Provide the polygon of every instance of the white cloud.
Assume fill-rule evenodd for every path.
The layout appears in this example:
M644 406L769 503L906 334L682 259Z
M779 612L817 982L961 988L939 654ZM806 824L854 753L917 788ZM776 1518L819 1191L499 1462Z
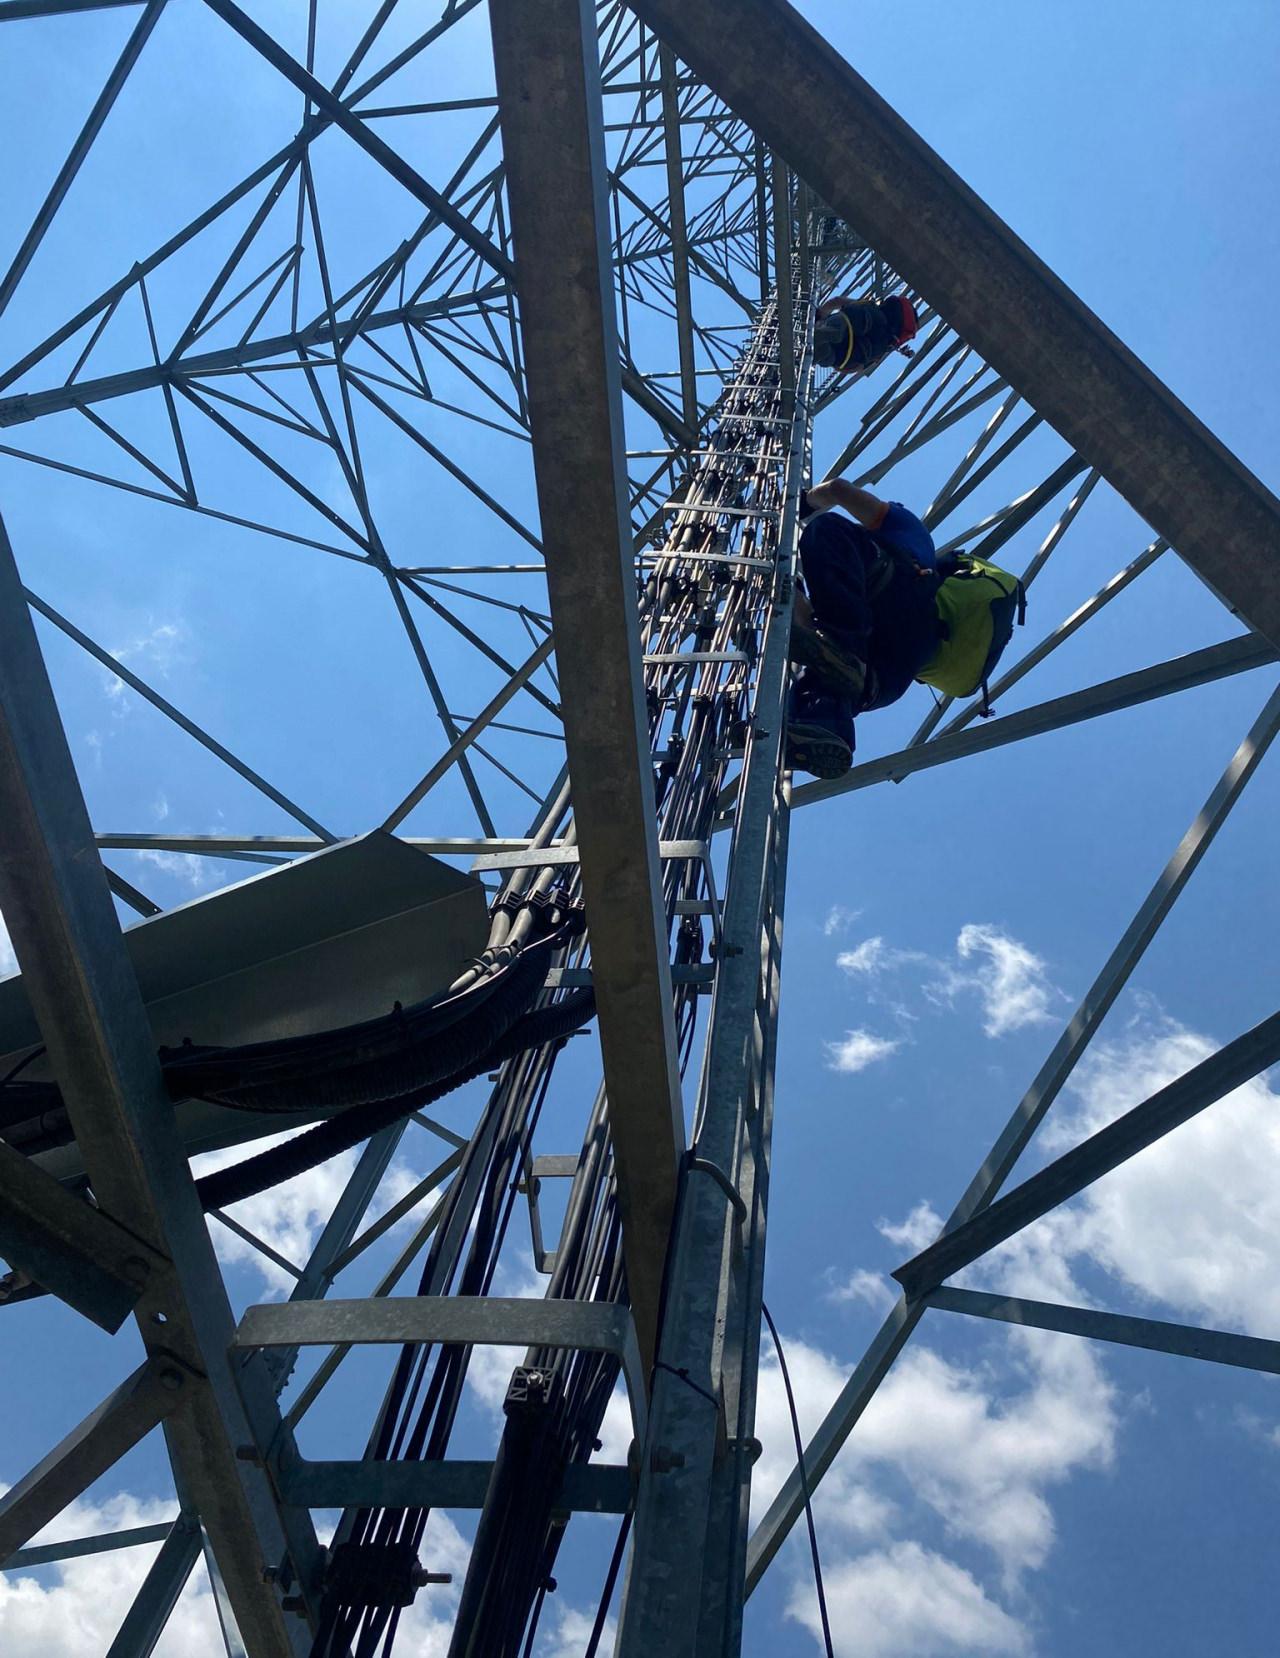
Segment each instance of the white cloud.
M956 948L960 961L976 963L970 975L958 975L957 988L973 987L982 1000L984 1030L988 1036L998 1037L1031 1025L1053 1022L1051 1004L1061 995L1047 978L1046 963L1030 949L995 926L984 924L967 924L958 936Z
M1261 1442L1273 1451L1280 1452L1280 1424L1267 1421L1253 1411L1243 1408L1238 1408L1234 1413L1235 1424L1242 1429L1248 1437Z
M839 953L836 959L837 966L847 974L871 977L897 970L908 965L924 963L933 964L931 957L920 951L899 949L889 946L881 935L874 935L866 939L852 950Z
M843 1630L857 1629L859 1658L882 1654L1021 1653L1029 1635L1010 1611L1025 1605L1025 1577L1045 1565L1056 1536L1051 1499L1057 1485L1087 1469L1105 1470L1113 1459L1120 1416L1118 1399L1096 1347L1069 1337L1017 1328L987 1333L981 1366L964 1365L919 1343L910 1345L867 1409L814 1499L827 1544L827 1584L839 1652ZM1106 1270L1115 1288L1108 1301L1136 1298L1162 1315L1273 1337L1280 1318L1280 1098L1265 1078L1253 1079L961 1274L961 1282L1069 1304L1090 1304L1076 1272ZM1216 1044L1146 1005L1118 1039L1099 1045L1076 1071L1057 1122L1046 1128L1042 1148L1050 1156L1094 1133L1213 1053ZM836 1361L789 1340L788 1356L808 1437L845 1377ZM766 1452L759 1469L757 1502L767 1502L793 1460L789 1424L781 1421L768 1359L762 1371L761 1416ZM922 1202L900 1223L881 1222L878 1229L906 1256L935 1238L941 1218ZM794 1545L791 1614L817 1633L816 1604L803 1576L803 1552ZM995 1577L936 1551L928 1527L940 1523L947 1541L975 1548L997 1568ZM1280 1447L1280 1428L1255 1412L1237 1412L1238 1430L1271 1449ZM836 1294L841 1299L874 1299L880 1279L858 1270Z
M880 1037L864 1029L849 1030L842 1041L824 1041L828 1068L847 1074L856 1074L875 1062L888 1057L901 1047L901 1041Z
M142 634L109 652L119 662L133 665L142 678L166 679L180 660L189 635L183 622L161 622L152 626L149 632ZM123 715L128 705L125 695L126 687L123 679L104 669L106 695L117 706L117 715Z
M6 926L2 915L0 915L0 978L8 977L18 971L17 958Z
M1113 1451L1117 1416L1113 1391L1092 1349L1069 1338L1009 1329L994 1336L994 1355L977 1368L954 1363L921 1343L908 1348L871 1402L813 1497L835 1628L858 1631L857 1654L1022 1652L1025 1632L998 1600L1019 1591L1025 1574L1043 1566L1055 1540L1050 1494L1054 1487L1084 1470L1108 1467ZM761 1514L794 1464L793 1432L775 1357L769 1352L762 1363L756 1431L765 1449L753 1479L753 1513ZM845 1381L846 1371L836 1360L794 1338L784 1339L804 1440L810 1437ZM994 1574L986 1586L954 1560L922 1547L920 1533L939 1527L950 1545L977 1547ZM795 1578L790 1613L817 1631L816 1605L807 1582L807 1552L797 1539L788 1555ZM917 1567L917 1590L899 1592L894 1564ZM860 1596L876 1602L863 1621Z
M885 1275L858 1267L842 1282L834 1285L827 1293L826 1299L838 1304L860 1302L880 1311L886 1310L897 1298Z
M520 1346L479 1345L473 1348L467 1374L467 1386L472 1390L482 1407L496 1420L501 1419L503 1406L514 1369L523 1363L527 1348Z
M971 923L964 926L957 937L953 956L947 960L922 951L895 947L877 934L836 955L836 966L849 977L862 983L871 1002L889 1006L901 1023L917 1017L898 995L891 995L885 987L905 969L912 968L918 1005L932 1006L934 1010L953 1008L961 996L978 996L985 1033L993 1039L1030 1026L1054 1021L1053 1005L1064 997L1048 977L1047 964L1031 949L994 924Z
M585 1612L569 1606L557 1607L556 1622L549 1635L540 1639L535 1649L537 1658L581 1658L587 1647L595 1621L596 1612ZM605 1621L598 1649L600 1654L608 1654L614 1651L616 1635L616 1621L610 1616Z
M1087 1470L1105 1470L1112 1460L1118 1423L1117 1398L1094 1348L1068 1337L1015 1328L984 1328L981 1363L960 1363L918 1340L906 1349L871 1401L814 1496L838 1651L865 1656L1022 1653L1031 1647L1027 1631L1009 1608L1026 1605L1025 1577L1045 1565L1056 1537L1050 1497L1057 1486ZM766 1350L761 1367L757 1433L765 1447L753 1480L753 1508L758 1518L795 1462L793 1434L775 1355ZM803 1438L808 1441L847 1379L847 1366L801 1340L784 1337ZM1023 1244L1015 1268L1021 1292L1083 1299L1051 1238L1033 1247ZM938 1235L941 1217L922 1202L901 1222L880 1221L879 1228L894 1246L912 1254ZM789 1555L795 1585L788 1612L817 1635L819 1627L804 1545L794 1540ZM860 1269L836 1293L838 1298L883 1303L891 1291L880 1276ZM951 1557L956 1549L977 1550L978 1567Z
M217 877L209 860L194 854L175 852L163 849L143 849L135 852L134 856L140 861L181 880L196 891L206 887Z
M840 1658L902 1658L953 1658L959 1654L1016 1655L1029 1651L1028 1635L1015 1619L989 1599L974 1577L950 1560L907 1540L860 1556L824 1574L834 1648ZM822 1634L815 1595L798 1585L788 1602L788 1615L804 1624L818 1640Z
M823 934L829 937L844 931L863 913L860 909L854 909L839 905L832 905L823 924Z
M285 1258L301 1268L343 1192L359 1154L354 1148L268 1190L230 1206L227 1212ZM294 1279L248 1242L212 1218L210 1228L217 1254L223 1261L251 1267L261 1275L263 1293L269 1296L288 1294ZM283 1142L299 1130L208 1153L191 1160L196 1177L230 1165ZM369 1223L400 1199L421 1177L402 1160L395 1161L385 1175L365 1219ZM422 1218L417 1209L396 1224L401 1228Z
M25 1571L0 1573L0 1648L7 1658L81 1658L87 1653L107 1651L159 1544L82 1557L41 1570L39 1578ZM193 1573L156 1651L157 1658L221 1658L224 1651L211 1592L202 1562ZM174 1518L175 1502L141 1499L124 1492L98 1502L76 1501L37 1539L42 1541L165 1522Z
M852 974L868 974L876 971L885 964L886 947L882 936L876 935L866 939L852 951L843 951L837 955L836 964L842 971Z
M1026 1234L1022 1249L1093 1260L1136 1297L1198 1322L1274 1338L1280 1322L1280 1098L1264 1076L1243 1085L1094 1184L1075 1203L1046 1217ZM1043 1148L1053 1154L1095 1132L1209 1056L1216 1043L1147 1008L1118 1040L1098 1045L1078 1069L1069 1090L1076 1108L1045 1128ZM1005 1250L995 1257L1005 1277L1015 1256Z
M910 1212L902 1223L894 1223L882 1218L877 1223L877 1229L890 1243L908 1250L913 1254L918 1253L935 1240L942 1228L942 1219L926 1201L920 1201Z
M6 1658L78 1658L108 1650L143 1578L161 1546L156 1544L81 1557L38 1570L0 1573L0 1649ZM470 1547L445 1515L432 1513L418 1556L429 1570L453 1572L452 1585L426 1587L400 1621L404 1646L418 1658L444 1658ZM155 1650L155 1658L225 1658L225 1650L203 1560L198 1562ZM173 1500L139 1499L125 1491L96 1502L78 1500L38 1537L40 1542L167 1521L176 1513Z

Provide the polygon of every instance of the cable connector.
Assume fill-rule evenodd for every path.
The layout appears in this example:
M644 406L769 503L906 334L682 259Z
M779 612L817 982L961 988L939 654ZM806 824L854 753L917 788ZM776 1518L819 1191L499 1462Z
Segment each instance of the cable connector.
M384 1542L343 1542L330 1552L325 1579L325 1593L341 1604L368 1607L407 1607L413 1604L419 1586L451 1581L451 1574L431 1573L421 1566L414 1545L408 1541Z
M503 1404L505 1416L528 1418L537 1417L559 1405L563 1389L562 1377L558 1371L542 1367L517 1366L513 1372Z

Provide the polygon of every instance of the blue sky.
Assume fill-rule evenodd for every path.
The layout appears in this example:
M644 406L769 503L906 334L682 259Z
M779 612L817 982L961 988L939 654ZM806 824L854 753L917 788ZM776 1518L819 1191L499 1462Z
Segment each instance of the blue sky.
M1268 670L797 813L793 828L768 1293L811 1426L877 1326L889 1271L950 1207L1273 687ZM932 1314L819 1498L821 1534L842 1654L912 1655L1268 1652L1273 1647L1269 1528L1280 1483L1280 1402L1265 1378L1028 1336ZM1271 487L1277 487L1276 319L1266 302L1280 274L1273 196L1280 16L1265 4L1173 5L980 2L961 8L904 1L888 21L838 3L802 7L864 75ZM443 743L409 652L372 571L0 458L0 499L27 582L338 833L366 828L420 776ZM1275 1098L1257 1084L972 1275L975 1284L1272 1335L1280 1329ZM4 365L292 132L298 108L199 6L176 0L47 247L0 326ZM1268 866L1279 793L1273 759L1258 775L1115 1011L1031 1168L1266 1014L1278 905ZM43 624L40 631L95 824L106 830L292 832L293 824ZM0 68L0 127L32 162L0 179L0 261L14 244L130 25L122 13L22 26ZM1236 626L1186 569L1168 556L1009 700L1017 707L1228 636ZM87 1333L48 1302L21 1307L24 1347L49 1354L40 1374L0 1350L0 1399L23 1428L0 1472L10 1480L125 1373L130 1338ZM380 527L400 562L462 563L530 554L406 443L385 434L366 451ZM142 1552L0 1583L0 1628L14 1653L75 1652L77 1618L105 1631ZM1101 487L1034 590L1027 642L1058 622L1151 539L1132 513ZM316 173L343 283L393 244L413 215L368 162L327 139ZM330 541L333 530L184 410L184 430L211 503ZM746 1651L815 1652L804 1552L792 1543L751 1605ZM524 445L442 416L439 440L528 524L536 522ZM81 1524L170 1512L159 1447L146 1447L98 1488ZM243 874L243 867L123 854L117 866L167 907ZM582 1566L569 1572L546 1652L574 1654L610 1536L583 1524ZM288 1254L301 1255L339 1185L336 1170L252 1217ZM444 625L424 616L425 637L446 683L481 704L501 679ZM94 467L113 452L100 433L65 414L2 439ZM484 91L483 14L442 45L433 97ZM379 1364L362 1359L302 1441L356 1452L352 1400L379 1386ZM590 1055L573 1054L541 1150L568 1150L591 1085ZM479 127L461 119L403 139L432 179L445 178ZM960 436L895 473L886 491L918 507L960 456ZM161 336L171 339L214 255L202 251L152 295ZM761 1424L764 1494L789 1460L775 1372L766 1361ZM924 694L859 726L860 757L898 747L927 711ZM473 833L466 795L450 780L408 822L415 833ZM99 373L146 359L141 312L126 303L102 340ZM134 397L103 410L138 444L165 443L159 399ZM464 1434L482 1455L504 1377L501 1359L483 1368ZM168 1639L172 1651L210 1651L207 1595L195 1594ZM242 1304L280 1287L224 1238L232 1296ZM512 657L529 638L510 616L462 602L458 610ZM818 426L820 468L853 431L860 393L850 393ZM405 1140L388 1202L440 1155L416 1127ZM533 804L489 771L500 832L522 833ZM510 734L493 745L537 784L553 763ZM339 511L344 487L296 442L289 453ZM1024 474L1013 467L976 498L972 517L1011 498ZM256 7L301 49L301 7ZM1064 446L1038 433L1024 463L1042 477ZM433 361L436 394L464 401L461 377ZM357 1294L403 1242L399 1231L348 1289ZM459 1094L444 1120L465 1127L475 1101ZM1050 522L1046 516L1014 544L1027 557ZM459 1543L442 1528L437 1558L460 1561ZM509 1287L530 1284L513 1246ZM322 38L321 73L342 55Z

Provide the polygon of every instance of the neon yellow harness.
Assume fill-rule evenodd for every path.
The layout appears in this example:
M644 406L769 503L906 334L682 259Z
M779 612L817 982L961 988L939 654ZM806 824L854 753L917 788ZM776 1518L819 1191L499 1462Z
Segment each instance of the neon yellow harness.
M852 322L847 310L842 310L840 314L845 322L848 335L848 344L843 358L836 368L835 372L840 372L847 366L854 351L856 338Z

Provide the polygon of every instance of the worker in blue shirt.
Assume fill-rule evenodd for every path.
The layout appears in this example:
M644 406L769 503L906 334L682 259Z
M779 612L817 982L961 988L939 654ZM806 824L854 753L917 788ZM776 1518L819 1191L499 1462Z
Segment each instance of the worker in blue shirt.
M934 542L921 520L900 503L886 501L838 477L802 492L800 509L804 527L798 547L806 592L797 592L790 654L801 670L793 687L787 735L787 765L825 778L840 776L852 766L855 714L884 707L898 700L938 649L940 636L936 597L938 582Z

